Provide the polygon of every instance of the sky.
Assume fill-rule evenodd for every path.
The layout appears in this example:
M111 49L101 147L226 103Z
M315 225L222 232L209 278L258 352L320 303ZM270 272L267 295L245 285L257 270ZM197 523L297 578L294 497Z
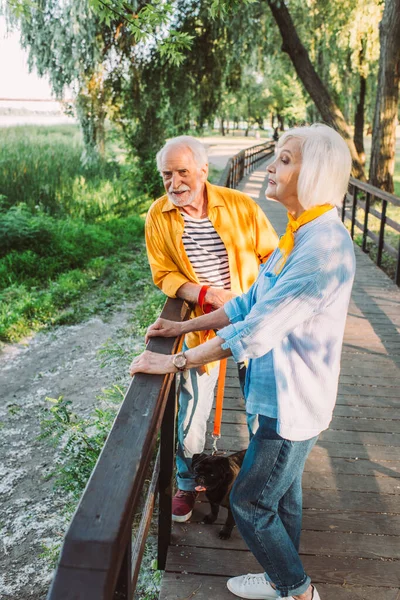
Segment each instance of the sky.
M48 81L44 78L39 78L36 72L29 73L27 54L20 46L18 32L7 33L6 23L4 17L0 17L0 98L33 99L52 99L51 89Z

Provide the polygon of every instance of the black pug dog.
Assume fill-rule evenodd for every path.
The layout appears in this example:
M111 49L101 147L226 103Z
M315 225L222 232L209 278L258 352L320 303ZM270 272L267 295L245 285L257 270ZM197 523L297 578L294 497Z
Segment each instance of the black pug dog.
M232 487L241 467L246 450L243 450L228 456L219 455L195 454L192 458L192 465L195 475L195 479L197 484L196 491L204 491L210 503L211 509L211 513L204 518L203 522L207 524L213 524L217 518L220 504L228 509L228 515L225 523L219 532L219 539L229 539L235 523L230 507L230 502L229 498Z

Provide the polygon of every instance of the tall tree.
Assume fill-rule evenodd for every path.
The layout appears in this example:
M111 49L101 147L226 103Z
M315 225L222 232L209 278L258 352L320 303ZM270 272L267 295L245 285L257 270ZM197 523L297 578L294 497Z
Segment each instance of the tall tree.
M380 41L381 45L377 94L375 108L369 178L371 184L393 193L394 189L393 180L395 153L395 141L399 96L400 74L400 0L386 0L382 20L380 24Z
M337 130L345 140L350 150L353 162L353 173L355 177L365 180L364 170L354 143L350 128L345 119L342 112L332 98L313 65L307 51L299 37L286 4L280 0L266 0L269 6L280 31L283 41L282 50L288 54L302 83L313 100L323 120Z

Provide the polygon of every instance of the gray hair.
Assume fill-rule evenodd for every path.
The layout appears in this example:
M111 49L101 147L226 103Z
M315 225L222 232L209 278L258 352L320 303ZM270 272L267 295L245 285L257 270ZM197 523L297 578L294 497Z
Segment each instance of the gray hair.
M327 125L317 123L311 126L294 128L285 132L279 140L277 147L281 147L290 139L300 139L301 146L302 162L298 182L298 199L304 209L327 203L341 207L344 196L347 190L352 164L351 154L346 143L339 133Z
M160 173L162 172L162 162L165 152L174 147L181 147L190 150L193 156L195 162L198 168L202 167L206 164L208 164L208 159L206 150L202 143L196 138L192 136L182 135L168 140L156 155L157 167Z

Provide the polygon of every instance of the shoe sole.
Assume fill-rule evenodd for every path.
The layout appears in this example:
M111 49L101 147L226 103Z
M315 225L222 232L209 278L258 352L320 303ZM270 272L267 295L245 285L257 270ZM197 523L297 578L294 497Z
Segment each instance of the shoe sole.
M245 595L242 593L237 593L231 586L229 580L227 582L227 587L229 591L240 598L242 598L248 600L277 600L277 596L260 596L252 594L249 594Z
M185 522L189 520L191 518L193 510L192 512L191 510L189 514L179 516L177 515L172 514L172 521L177 522Z

